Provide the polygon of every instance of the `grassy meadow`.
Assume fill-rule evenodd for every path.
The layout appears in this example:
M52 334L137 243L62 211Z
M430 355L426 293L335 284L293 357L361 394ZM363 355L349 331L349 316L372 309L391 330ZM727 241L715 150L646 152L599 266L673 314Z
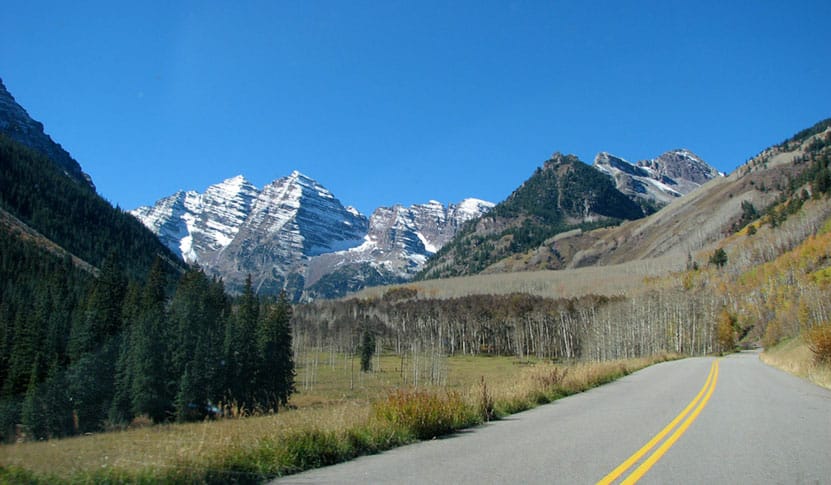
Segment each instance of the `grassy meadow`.
M376 357L373 372L360 374L357 361L353 369L347 357L338 355L327 365L323 355L316 367L314 384L303 387L305 367L298 367L298 393L291 398L291 407L275 415L238 417L198 423L149 426L60 440L0 446L0 482L55 483L83 483L88 482L257 483L266 479L346 460L468 427L600 385L672 356L662 355L647 359L559 365L544 362L520 361L511 357L446 357L446 382L440 386L404 386L399 356Z

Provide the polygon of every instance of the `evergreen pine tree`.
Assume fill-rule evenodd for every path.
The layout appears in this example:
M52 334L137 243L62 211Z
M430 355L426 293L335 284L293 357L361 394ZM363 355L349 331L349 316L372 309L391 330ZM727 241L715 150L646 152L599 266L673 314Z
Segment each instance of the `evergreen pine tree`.
M39 440L46 439L48 436L46 428L46 418L41 401L40 384L33 380L27 390L23 401L21 413L21 421L27 437Z
M176 400L177 420L201 419L210 413L210 405L221 399L222 388L218 383L221 377L221 370L223 343L222 337L228 312L228 302L221 283L210 281L201 270L195 269L187 272L183 275L171 304L170 321L176 332L174 340L176 344L172 353L174 374L178 382Z
M31 307L23 307L18 310L14 323L11 349L7 374L3 389L3 395L7 396L24 394L31 387L32 371L40 368L33 365L40 346L40 337L37 324Z
M293 357L291 320L292 316L292 307L285 292L281 292L278 302L271 306L260 323L257 333L257 339L259 358L259 401L265 407L276 411L278 407L287 405L288 399L295 390L294 380L295 376Z
M114 391L115 377L113 371L119 351L118 340L110 338L98 351L86 353L67 369L66 381L69 395L71 399L71 406L76 416L78 431L82 433L98 431L102 428L103 422L107 415L107 411L111 408Z
M143 290L138 315L132 325L129 362L130 366L132 414L135 416L146 415L156 422L165 420L171 410L173 398L167 385L166 353L165 310L165 279L160 260L156 260Z
M79 360L85 353L97 351L102 344L122 330L122 309L127 283L112 253L105 261L100 274L93 285L91 292L87 300L86 309L83 318L74 323L70 337L69 349L72 360Z
M133 341L134 324L138 319L140 313L141 289L136 283L132 281L128 283L122 308L122 317L124 324L123 332L118 336L117 342L119 350L115 365L114 386L113 398L108 413L109 420L115 424L128 424L133 418L131 393L132 389L132 374L133 368L131 361L133 354L131 346Z
M45 425L49 438L69 436L75 432L72 411L72 405L68 391L68 387L64 370L60 368L58 362L54 362L50 368L49 375L42 385L41 397L43 408L45 412Z
M375 352L375 339L372 331L368 328L364 328L362 334L360 347L361 359L361 372L370 372L372 369L372 358Z
M230 393L229 400L250 411L256 403L257 385L257 372L259 365L256 337L259 314L259 297L254 293L250 274L247 276L242 296L239 300L238 308L226 336L225 349L229 380L228 387Z
M114 378L113 395L108 414L108 418L111 423L120 425L124 425L130 422L133 418L132 411L132 404L130 392L131 388L131 378L129 360L131 355L129 345L131 341L130 337L129 330L125 330L117 339L118 351L118 355L116 360Z

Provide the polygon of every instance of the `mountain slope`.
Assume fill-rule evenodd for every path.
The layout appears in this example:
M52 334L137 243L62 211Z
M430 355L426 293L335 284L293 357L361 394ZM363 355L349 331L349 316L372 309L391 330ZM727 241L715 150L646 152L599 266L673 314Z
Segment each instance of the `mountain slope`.
M767 149L726 177L716 177L688 195L678 199L659 211L643 219L628 222L619 226L589 231L576 231L548 239L542 244L510 260L506 259L490 266L486 272L508 272L543 269L557 269L607 265L655 258L661 256L674 257L678 267L683 267L689 255L718 241L735 230L754 213L764 213L765 209L798 186L811 166L805 160L817 155L831 139L831 121L826 120L799 134L782 144Z
M356 246L362 242L367 226L366 218L354 211L345 208L330 192L317 182L297 172L266 185L251 204L251 210L237 234L211 263L210 268L229 282L230 288L235 283L243 281L247 274L251 274L257 291L264 293L277 293L283 289L288 290L290 295L297 299L305 285L305 268L307 260L311 257Z
M8 91L0 78L0 132L12 139L43 154L63 170L66 175L80 184L94 188L91 178L83 172L80 166L61 145L54 142L49 135L45 134L43 124L32 119L23 107L19 105Z
M0 206L21 221L73 255L97 267L110 255L117 257L131 276L141 276L147 273L155 257L159 256L175 265L177 258L164 247L154 235L128 214L114 207L95 193L92 187L67 176L65 171L46 156L11 139L0 133Z
M130 212L161 239L164 244L173 251L179 253L185 261L210 266L218 253L230 244L251 211L251 206L259 194L259 190L240 175L211 186L202 194L192 191L182 191L157 201L155 205L141 207Z
M624 220L641 218L644 214L640 207L616 188L612 179L605 174L585 164L574 156L556 153L504 201L498 204L486 215L466 225L459 235L432 258L418 276L422 279L473 274L510 255L524 252L556 234L579 228L586 229L616 224Z

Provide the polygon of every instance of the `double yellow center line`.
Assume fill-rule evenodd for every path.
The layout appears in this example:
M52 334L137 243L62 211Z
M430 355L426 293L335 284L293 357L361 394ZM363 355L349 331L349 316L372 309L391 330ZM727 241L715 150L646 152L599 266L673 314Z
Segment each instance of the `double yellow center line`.
M627 471L648 453L670 433L673 433L655 451L621 482L622 485L634 484L662 457L685 432L696 419L707 403L715 389L719 371L719 360L714 360L705 384L695 397L680 414L675 417L670 423L641 448L611 472L599 481L598 485L606 485L611 483Z

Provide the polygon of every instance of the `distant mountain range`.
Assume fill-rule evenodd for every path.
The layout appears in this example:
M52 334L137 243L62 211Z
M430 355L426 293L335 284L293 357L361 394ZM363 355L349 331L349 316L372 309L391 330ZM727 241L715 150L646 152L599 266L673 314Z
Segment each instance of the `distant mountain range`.
M221 275L230 289L238 288L250 273L259 293L274 293L287 289L294 299L339 296L366 286L404 281L419 271L427 259L453 237L464 222L479 217L494 204L476 199L467 199L458 204L444 205L435 201L408 207L396 206L378 208L369 219L352 207L346 207L327 189L313 179L296 171L259 189L240 175L211 186L203 193L181 191L160 200L156 204L135 209L132 213L187 262L197 264L214 274Z
M645 216L720 174L688 150L673 150L654 159L633 164L605 152L598 155L592 168L569 155L556 154L505 201L497 205L473 198L449 206L436 201L410 206L380 207L368 218L351 207L346 207L328 190L313 179L296 171L259 189L240 175L211 186L203 193L182 191L131 212L187 262L199 265L224 279L231 290L238 288L250 273L259 292L274 293L287 289L294 299L332 298L370 286L405 282L421 272L421 277L440 277L476 273L508 255L532 249L551 236L576 228L591 229Z
M246 276L251 273L258 292L272 294L287 289L294 300L340 296L367 286L404 282L414 277L427 278L471 274L498 267L527 268L522 265L498 263L509 257L533 251L559 234L617 225L622 221L643 218L721 174L688 150L678 149L636 164L604 152L597 155L592 168L571 155L556 154L499 205L473 198L447 205L434 201L407 207L399 205L378 208L368 217L345 205L317 181L296 171L259 189L241 175L210 186L204 193L182 191L131 212L174 254L222 278L231 291L239 290ZM0 81L0 133L50 158L77 187L96 192L91 179L64 149L44 133L42 124L30 118ZM84 261L96 266L105 256L92 249L78 248L40 227L34 228ZM98 249L107 245L99 242L84 241ZM27 224L27 218L12 210L8 211ZM549 257L547 267L558 267Z

